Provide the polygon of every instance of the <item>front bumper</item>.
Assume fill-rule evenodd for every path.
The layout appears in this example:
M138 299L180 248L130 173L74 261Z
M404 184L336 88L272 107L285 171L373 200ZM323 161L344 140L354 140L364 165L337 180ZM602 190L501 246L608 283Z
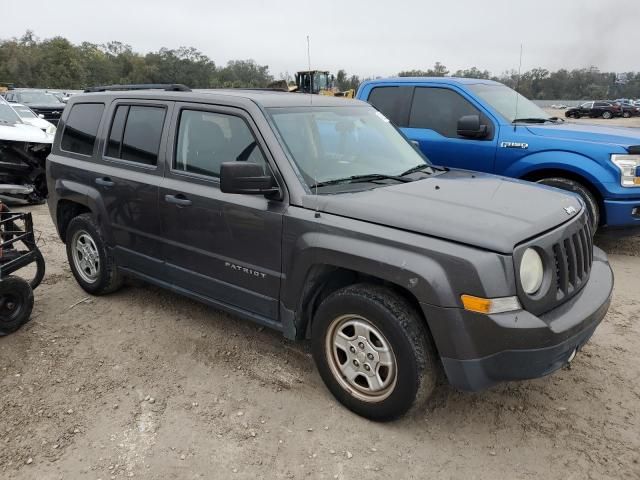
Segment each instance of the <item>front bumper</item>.
M605 199L604 202L605 217L606 225L610 227L640 227L640 196L639 198L628 200L615 200Z
M483 315L456 308L445 308L422 305L450 384L459 389L474 391L483 389L502 381L536 378L549 374L565 365L574 353L588 341L606 314L609 306L613 287L613 275L605 254L599 248L594 248L594 260L589 280L582 290L568 301L552 310L538 317L524 310L492 315Z

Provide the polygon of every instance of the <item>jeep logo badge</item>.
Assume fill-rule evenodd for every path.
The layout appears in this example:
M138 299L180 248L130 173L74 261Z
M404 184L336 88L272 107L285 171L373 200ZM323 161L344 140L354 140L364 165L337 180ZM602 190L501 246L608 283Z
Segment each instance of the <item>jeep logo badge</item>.
M575 214L577 211L574 206L570 206L568 207L564 207L565 212L569 215Z

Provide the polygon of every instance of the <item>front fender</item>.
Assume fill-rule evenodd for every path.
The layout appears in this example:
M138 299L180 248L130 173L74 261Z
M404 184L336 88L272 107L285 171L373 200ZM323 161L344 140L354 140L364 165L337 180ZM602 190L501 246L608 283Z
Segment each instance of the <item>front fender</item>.
M501 174L505 176L520 178L526 177L538 171L549 170L556 170L569 172L575 175L583 178L599 191L602 196L606 196L607 192L604 186L605 183L614 183L619 182L619 174L614 171L612 166L608 168L588 156L566 151L556 150L533 153L525 156L508 166Z
M301 218L286 217L283 247L283 281L281 291L281 311L285 333L292 338L303 335L311 315L310 307L316 295L337 268L368 276L400 287L424 307L431 304L447 308L461 306L460 295L464 293L491 298L515 295L515 275L511 256L487 251L445 240L343 217L324 214L317 220L308 211L293 209Z

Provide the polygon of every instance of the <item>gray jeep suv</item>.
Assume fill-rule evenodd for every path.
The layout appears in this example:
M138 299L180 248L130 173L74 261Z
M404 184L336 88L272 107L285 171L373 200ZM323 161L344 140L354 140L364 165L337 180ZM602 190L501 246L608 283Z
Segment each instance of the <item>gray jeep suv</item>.
M124 276L137 277L282 332L289 339L310 339L316 365L329 390L346 406L361 415L380 420L400 416L431 395L442 370L450 384L464 390L478 390L502 381L540 377L564 366L589 339L608 309L614 279L604 253L593 246L584 205L576 195L511 179L432 166L380 112L360 101L280 92L223 90L207 92L173 91L111 91L73 96L65 109L47 165L50 212L67 250L71 270L79 284L90 294L104 294L118 289Z

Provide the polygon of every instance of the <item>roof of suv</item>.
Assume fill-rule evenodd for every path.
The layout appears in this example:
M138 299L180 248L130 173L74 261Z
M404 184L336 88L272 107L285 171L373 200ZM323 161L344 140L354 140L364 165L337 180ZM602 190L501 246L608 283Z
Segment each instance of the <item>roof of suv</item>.
M464 85L475 84L502 85L501 83L492 80L472 78L454 77L392 77L390 78L385 78L381 79L369 80L362 83L370 83L374 84L385 83L418 83L423 82L448 84L455 83Z
M112 91L92 93L84 93L71 97L70 102L82 102L83 98L109 97L126 98L159 99L207 103L215 101L218 97L232 97L239 99L249 100L262 107L298 107L302 106L327 107L363 105L369 105L364 102L358 100L320 95L314 95L266 90L234 89L209 89L207 90L195 90L190 92L154 90L134 90Z

